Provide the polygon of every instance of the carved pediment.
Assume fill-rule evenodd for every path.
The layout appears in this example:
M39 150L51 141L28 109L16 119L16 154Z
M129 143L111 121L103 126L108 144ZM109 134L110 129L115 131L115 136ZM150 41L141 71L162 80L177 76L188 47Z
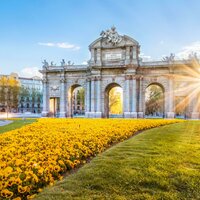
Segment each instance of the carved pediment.
M99 34L102 36L89 45L89 48L90 50L96 48L113 48L129 46L139 46L139 43L137 41L130 37L126 35L121 35L117 32L115 27L112 27L112 28L105 31L103 31Z
M109 44L113 46L117 45L118 44L122 41L122 36L117 33L119 32L117 32L115 27L114 26L110 29L105 30L107 31L102 31L100 35L101 35L104 40L104 43Z
M124 66L129 64L133 64L138 65L138 56L140 47L138 42L129 36L123 35L118 34L115 27L111 27L113 28L101 32L101 37L94 41L89 47L89 48L91 52L91 58L89 62L89 65L94 66Z

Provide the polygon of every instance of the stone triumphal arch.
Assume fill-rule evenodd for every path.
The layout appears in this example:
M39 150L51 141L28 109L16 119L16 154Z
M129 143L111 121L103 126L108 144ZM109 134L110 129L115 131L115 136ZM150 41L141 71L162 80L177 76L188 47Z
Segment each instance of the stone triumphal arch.
M170 118L174 118L176 114L176 106L179 106L179 110L184 109L184 117L193 118L199 118L199 93L200 79L197 77L199 73L198 68L199 65L195 53L186 60L175 60L172 54L161 61L144 62L139 58L140 46L138 42L132 38L126 35L119 35L113 26L110 30L102 31L101 36L89 45L91 57L87 65L75 65L70 62L66 63L63 59L60 66L55 66L53 63L49 64L44 59L43 67L40 71L43 75L43 116L50 116L56 113L61 117L69 117L73 116L73 92L80 86L84 92L84 116L90 118L95 118L108 117L108 91L113 87L118 86L122 88L123 94L123 112L122 117L127 118L141 118L145 117L145 90L151 85L157 85L161 87L163 92L163 117ZM179 101L177 104L177 98Z

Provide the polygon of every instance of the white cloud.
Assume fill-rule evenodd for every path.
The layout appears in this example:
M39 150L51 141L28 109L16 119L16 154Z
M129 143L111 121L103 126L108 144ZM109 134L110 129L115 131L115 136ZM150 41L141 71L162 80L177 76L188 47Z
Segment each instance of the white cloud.
M43 43L39 42L38 45L47 46L52 47L56 45L53 43Z
M36 76L42 77L42 75L39 71L39 68L37 67L25 67L27 68L23 68L20 72L19 74L20 76L30 78Z
M152 61L153 60L151 56L147 55L144 55L144 53L141 53L140 55L140 59L141 57L143 62Z
M176 53L176 57L180 59L187 59L189 54L196 53L197 53L197 56L200 57L200 41L195 41L197 42L194 42L191 44L183 47L180 52Z
M83 61L82 64L83 65L87 65L89 63L87 61Z
M58 43L54 43L48 42L47 43L39 42L38 45L46 46L50 47L54 47L67 49L78 50L80 49L80 47L76 45L67 43L67 42Z

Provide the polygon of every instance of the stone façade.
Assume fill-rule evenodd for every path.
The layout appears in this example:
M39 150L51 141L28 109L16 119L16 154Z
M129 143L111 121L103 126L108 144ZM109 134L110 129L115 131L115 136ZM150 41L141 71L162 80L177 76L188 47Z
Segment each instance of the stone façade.
M199 119L199 92L197 91L191 95L190 91L178 89L184 85L197 84L198 80L194 79L190 70L197 71L196 66L197 60L192 59L182 60L167 59L162 61L148 62L144 62L139 58L140 46L138 42L130 37L125 35L121 36L116 32L115 28L110 28L112 29L102 33L100 38L99 38L89 45L89 48L91 55L88 65L78 65L66 64L63 60L60 66L51 66L45 61L43 68L39 71L43 74L43 110L42 115L47 117L50 110L49 99L54 97L59 98L60 117L72 117L72 92L76 87L81 86L85 89L85 117L94 118L109 117L108 100L108 93L111 88L115 86L120 86L123 90L123 118L143 118L145 111L145 91L148 86L152 84L156 84L162 87L164 92L164 116L167 118L174 118L175 114L175 96L183 96L188 99L187 114L188 118Z

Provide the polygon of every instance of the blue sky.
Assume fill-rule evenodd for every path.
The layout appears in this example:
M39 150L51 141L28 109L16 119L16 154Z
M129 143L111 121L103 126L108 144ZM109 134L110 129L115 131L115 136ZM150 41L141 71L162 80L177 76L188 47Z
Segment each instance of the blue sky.
M200 51L200 0L100 0L0 0L0 73L7 74L14 72L19 73L24 76L32 76L42 66L41 61L46 58L49 62L53 61L59 65L61 59L70 60L77 64L81 64L89 60L89 54L88 45L99 37L101 31L109 28L113 25L115 25L119 33L131 36L139 42L141 46L141 55L145 60L156 59L162 59L163 55L168 55L172 52L179 57L185 57L189 51Z

